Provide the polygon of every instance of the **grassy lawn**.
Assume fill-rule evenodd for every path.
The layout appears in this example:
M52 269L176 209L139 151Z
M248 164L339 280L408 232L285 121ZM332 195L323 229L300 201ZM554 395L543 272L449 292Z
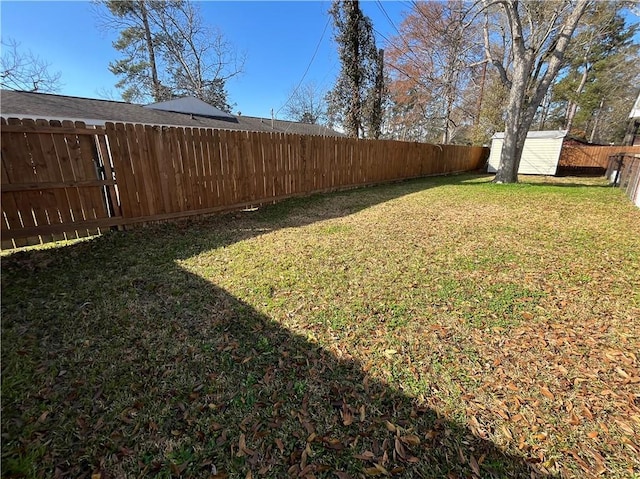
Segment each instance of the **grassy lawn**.
M640 478L640 213L618 189L607 188L601 180L524 178L519 185L495 185L482 175L421 180L291 201L259 209L173 225L160 225L65 246L5 254L2 260L2 477L53 477L352 478L376 476L449 478L534 477Z

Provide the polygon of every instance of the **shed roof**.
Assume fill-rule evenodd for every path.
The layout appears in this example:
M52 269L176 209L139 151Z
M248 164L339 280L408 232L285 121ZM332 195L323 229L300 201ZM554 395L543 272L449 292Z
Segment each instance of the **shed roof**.
M136 123L154 125L191 127L249 131L291 133L305 135L336 136L344 136L343 134L324 126L281 120L274 120L256 117L228 115L224 117L214 117L198 113L167 111L147 106L119 101L86 98L51 94L4 90L0 90L0 112L4 117L31 118L36 119L81 121L93 125L102 125L106 122Z
M567 130L551 130L547 131L528 131L526 139L557 139L564 138L567 134ZM496 132L492 137L492 139L504 139L505 132Z

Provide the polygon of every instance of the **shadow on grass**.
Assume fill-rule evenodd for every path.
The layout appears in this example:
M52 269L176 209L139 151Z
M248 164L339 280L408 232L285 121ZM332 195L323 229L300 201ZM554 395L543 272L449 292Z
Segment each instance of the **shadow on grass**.
M458 477L532 477L530 467L522 458L506 455L490 441L472 433L465 425L443 417L389 385L373 380L338 342L330 349L292 332L214 284L181 268L177 261L281 227L293 227L354 212L380 202L444 183L440 180L411 182L368 190L292 201L252 213L238 213L208 220L113 234L64 248L18 253L2 259L2 469L4 477L159 477L357 477L380 476L449 478Z

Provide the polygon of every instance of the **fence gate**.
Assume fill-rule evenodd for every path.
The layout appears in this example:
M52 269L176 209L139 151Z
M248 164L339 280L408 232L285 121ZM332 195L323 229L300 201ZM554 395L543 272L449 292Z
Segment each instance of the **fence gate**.
M1 235L3 248L17 247L59 240L78 238L100 233L100 230L121 223L121 215L109 149L104 129L97 127L87 127L83 122L9 119L1 118L1 194L2 216Z

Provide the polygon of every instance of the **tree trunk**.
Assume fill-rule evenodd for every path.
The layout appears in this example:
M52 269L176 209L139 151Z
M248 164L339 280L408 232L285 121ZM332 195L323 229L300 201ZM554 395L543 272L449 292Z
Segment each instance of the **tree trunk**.
M155 102L161 101L164 99L162 94L157 72L157 68L155 56L155 52L148 19L148 15L146 7L145 0L139 0L140 9L144 30L145 37L151 72L153 96Z
M545 127L546 120L548 116L551 103L551 90L549 90L545 96L541 106L542 108L538 125L538 130L542 131Z
M488 63L486 60L483 65L480 88L476 110L476 114L474 120L474 126L479 126L481 116L485 85L487 68Z
M594 123L591 134L589 139L589 143L593 143L597 129L601 112L603 108L604 104L604 99L602 99L595 117Z
M587 78L588 78L589 68L586 62L587 59L585 58L584 72L583 72L580 83L576 89L575 93L576 95L576 101L570 101L567 112L567 117L564 129L570 133L573 123L574 118L578 108L577 99L582 93L586 84Z
M493 181L496 183L516 183L518 180L518 171L521 155L529 126L523 124L524 119L525 99L527 85L528 69L524 59L518 64L514 65L515 69L507 105L507 115L505 123L505 131L504 140L501 152L500 165ZM525 135L518 134L524 129Z
M350 63L347 69L350 82L351 97L346 116L346 128L348 137L360 138L362 129L361 116L362 118L362 103L361 92L362 80L360 72L361 54L361 48L359 40L359 26L361 14L358 0L343 2L347 11L347 57Z
M518 2L515 0L505 1L502 6L510 22L513 51L513 73L512 80L508 83L506 70L502 64L492 60L498 67L504 84L510 83L505 132L500 164L493 182L500 183L517 183L517 173L527 134L537 110L562 64L564 54L577 24L589 3L589 0L576 0L573 9L560 27L551 48L545 58L536 57L536 49L527 48L523 36L522 24L518 10ZM546 60L548 58L546 72L538 79L537 74L532 76L534 64ZM491 61L491 56L488 44L488 31L485 26L485 48ZM537 73L542 64L538 63ZM529 89L529 81L534 82Z

